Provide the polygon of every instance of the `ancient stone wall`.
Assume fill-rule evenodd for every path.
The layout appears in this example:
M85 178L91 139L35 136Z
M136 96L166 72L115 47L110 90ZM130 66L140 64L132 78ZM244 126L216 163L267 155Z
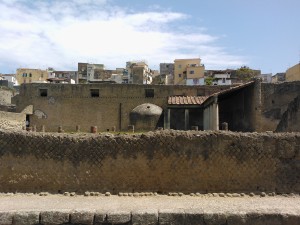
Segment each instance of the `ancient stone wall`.
M265 83L261 83L261 103L262 107L261 111L262 113L260 123L261 130L266 131L275 131L283 115L286 111L290 103L299 95L300 91L300 81L296 81L294 82L288 82L271 84ZM300 129L299 123L297 129Z
M14 102L17 106L17 112L21 112L27 105L33 105L34 109L33 114L30 118L30 122L32 126L36 125L38 130L44 124L46 131L57 131L58 127L62 126L65 131L71 132L76 130L76 125L80 125L82 131L88 132L91 126L97 126L99 131L104 131L111 130L113 126L118 130L126 130L130 124L130 114L133 109L141 104L148 103L154 104L164 109L167 107L168 96L177 95L193 96L204 95L209 95L224 89L230 88L230 86L185 86L151 85L131 85L109 84L90 84L80 85L58 84L27 84L21 86L19 95L14 98ZM91 90L95 90L100 95L97 97L91 97ZM147 96L149 88L154 95ZM42 92L45 95L41 96Z
M276 129L277 132L300 132L300 95L298 95L288 106L287 110L286 111L283 115Z
M3 104L11 104L11 99L13 96L13 92L12 90L6 89L0 87L0 105Z
M89 191L110 192L114 194L121 192L181 192L185 193L196 192L244 192L267 191L280 193L291 192L300 192L300 133L286 133L240 133L224 132L178 131L168 130L131 135L61 134L51 134L28 132L13 132L0 130L0 192L37 192L46 191L54 193L68 191L82 192Z
M5 129L18 130L22 130L22 128L26 125L25 123L26 119L26 115L23 113L18 113L10 112L0 111L0 129ZM2 147L0 143L0 148Z

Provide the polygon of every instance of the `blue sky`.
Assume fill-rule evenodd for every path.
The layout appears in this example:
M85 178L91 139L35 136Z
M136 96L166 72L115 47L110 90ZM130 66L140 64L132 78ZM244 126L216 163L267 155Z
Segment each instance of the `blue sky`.
M296 64L300 61L300 31L299 26L300 18L298 14L300 7L300 0L211 0L207 1L199 0L154 0L148 1L124 0L0 0L0 73L13 73L18 67L41 68L53 67L58 70L77 70L77 62L104 63L109 70L118 67L125 67L125 62L131 60L146 60L152 69L159 69L159 62L172 62L177 58L191 58L200 57L205 65L206 69L217 69L238 68L245 65L255 69L261 69L263 73L271 73L284 72L287 68Z

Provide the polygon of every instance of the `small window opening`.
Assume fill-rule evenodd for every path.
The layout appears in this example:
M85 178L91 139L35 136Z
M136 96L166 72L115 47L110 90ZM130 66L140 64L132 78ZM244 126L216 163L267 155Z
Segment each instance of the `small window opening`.
M49 90L45 89L41 89L39 90L40 92L40 96L43 97L47 97L48 95L47 91Z
M99 89L90 89L91 98L92 97L99 97L100 96L99 91Z
M154 96L154 89L145 89L145 97L148 98L153 98Z

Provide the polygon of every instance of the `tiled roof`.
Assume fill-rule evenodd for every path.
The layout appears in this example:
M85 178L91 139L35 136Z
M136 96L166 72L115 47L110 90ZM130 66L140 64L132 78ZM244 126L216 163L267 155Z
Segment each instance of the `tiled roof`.
M200 105L209 97L207 96L170 96L168 99L168 104L171 105Z

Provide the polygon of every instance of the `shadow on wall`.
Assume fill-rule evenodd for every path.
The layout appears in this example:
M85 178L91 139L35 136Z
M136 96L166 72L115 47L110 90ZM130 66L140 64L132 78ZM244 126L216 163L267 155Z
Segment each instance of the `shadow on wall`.
M290 102L287 109L283 115L276 129L276 132L300 132L300 125L299 127L300 121L300 95L299 95L291 102Z

